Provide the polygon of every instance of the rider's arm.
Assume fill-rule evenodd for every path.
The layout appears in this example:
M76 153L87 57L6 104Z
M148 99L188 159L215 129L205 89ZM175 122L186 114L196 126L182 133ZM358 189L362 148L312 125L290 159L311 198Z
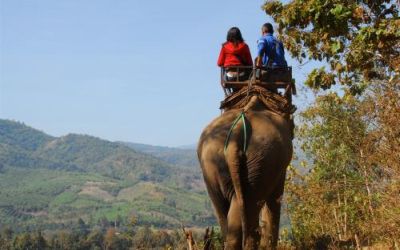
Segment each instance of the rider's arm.
M224 66L225 58L225 54L223 46L221 49L217 63L218 66L222 67Z
M257 55L256 62L255 62L257 67L261 67L262 65L262 60L264 49L265 44L265 40L258 40L257 43L257 50L258 48Z

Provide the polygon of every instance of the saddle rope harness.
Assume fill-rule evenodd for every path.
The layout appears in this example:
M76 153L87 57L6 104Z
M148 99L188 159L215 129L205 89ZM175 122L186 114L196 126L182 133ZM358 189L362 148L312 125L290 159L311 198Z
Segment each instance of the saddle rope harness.
M247 129L245 113L247 111L243 108L241 112L237 118L234 121L231 126L225 141L224 150L224 154L226 153L227 147L228 147L230 138L234 128L235 128L239 121L242 121L243 125L244 138L243 143L243 149L244 153L246 152L247 148ZM248 99L249 99L250 91L250 89L253 83L254 80L255 82L255 75L252 74L250 77L250 81L248 81L247 92L247 94L245 98ZM248 100L246 100L247 103Z

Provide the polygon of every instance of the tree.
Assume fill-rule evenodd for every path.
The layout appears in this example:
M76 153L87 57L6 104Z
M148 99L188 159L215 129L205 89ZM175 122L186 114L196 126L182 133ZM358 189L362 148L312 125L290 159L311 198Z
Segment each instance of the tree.
M395 244L400 234L400 210L398 209L400 188L400 130L398 123L400 116L400 81L391 84L387 82L379 82L371 83L366 90L362 98L353 96L349 94L342 97L335 93L319 96L313 106L308 108L302 115L302 124L298 130L298 135L302 143L302 147L307 154L312 165L307 166L308 173L302 174L294 168L291 169L288 181L288 204L292 225L294 239L297 245L307 248L316 248L315 244L346 244L360 247L364 244L371 244L375 242L385 242L389 244Z
M98 220L99 227L100 226L104 231L111 225L110 223L108 219L106 219L108 218L104 216L102 217Z
M29 233L24 233L22 234L17 236L14 240L13 246L15 250L19 250L32 249L33 245L32 239Z
M129 241L123 237L122 237L120 233L115 230L115 228L109 228L105 234L104 239L104 243L106 247L107 250L117 250L121 249L121 250L125 249L129 249Z
M2 231L0 235L0 247L1 245L3 249L7 250L12 249L13 239L13 237L14 233L10 227L5 227Z
M318 0L294 0L284 3L274 0L269 0L262 6L266 13L271 16L278 25L280 36L291 55L301 62L305 59L323 61L330 66L329 70L324 66L318 69L314 69L308 77L306 84L310 87L316 89L329 89L333 84L340 83L348 88L346 89L355 95L361 93L367 83L373 79L388 79L399 74L400 52L400 20L398 16L398 3L392 0L328 0L324 1Z
M288 179L288 205L292 226L292 235L297 246L301 248L318 248L324 245L336 245L336 247L371 245L375 242L383 242L387 244L399 244L400 212L398 208L400 188L400 130L398 124L400 117L400 35L399 2L392 0L300 0L284 1L269 0L262 6L278 25L278 31L290 54L300 61L307 60L321 61L322 67L314 69L308 76L305 84L314 90L317 96L315 103L301 114L302 120L297 135L309 159L304 172L292 167ZM326 92L333 84L341 83L344 93Z
M77 224L78 228L78 232L81 236L86 237L89 232L89 226L85 224L85 222L80 218L79 217Z
M145 226L143 227L142 227L138 230L137 231L133 238L133 246L136 248L142 248L144 249L153 247L153 243L154 234L152 230L151 230L149 226Z
M114 226L116 227L120 227L122 222L123 222L123 219L121 215L119 214L118 214L115 219L114 222Z
M84 246L87 248L92 249L96 248L103 249L105 248L103 241L104 236L101 230L94 230L88 234L84 243Z
M47 248L47 243L44 237L43 236L41 231L40 230L36 232L33 235L32 239L32 243L33 249L39 249L43 250Z
M312 162L310 172L304 175L297 174L292 172L288 187L289 195L288 200L294 238L297 244L307 248L316 248L315 243L327 239L331 242L352 242L354 237L361 238L365 235L359 235L365 232L362 227L363 221L370 221L372 216L365 207L364 203L368 198L368 194L364 187L363 171L359 168L358 159L358 151L366 133L366 127L358 110L359 103L356 98L350 95L343 99L336 94L332 93L317 98L316 104L302 114L303 124L299 130L299 136L303 142L302 146Z
M58 231L56 235L52 238L51 242L52 248L57 249L79 249L80 243L79 235L75 233L73 233L66 231Z
M375 196L381 201L373 212L375 219L372 224L368 223L367 227L373 230L373 235L379 235L383 241L393 241L399 243L398 240L400 233L400 211L398 207L400 200L400 129L398 122L400 118L400 80L390 82L386 81L375 82L366 92L360 112L364 114L364 119L369 126L369 132L360 149L360 163L366 175L371 176L379 176L378 182L365 183L367 191Z
M127 232L130 236L133 236L135 232L135 228L136 228L138 222L137 217L134 213L130 213L132 214L128 217L127 224L128 229Z
M106 249L115 249L115 245L117 245L117 241L116 232L114 228L109 228L106 232L104 238L104 243L106 247Z

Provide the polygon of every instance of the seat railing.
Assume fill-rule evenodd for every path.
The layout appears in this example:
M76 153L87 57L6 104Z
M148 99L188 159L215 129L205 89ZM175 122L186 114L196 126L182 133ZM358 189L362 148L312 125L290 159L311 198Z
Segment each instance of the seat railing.
M232 66L230 67L222 67L220 77L221 85L224 91L226 96L231 94L236 90L249 85L249 81L252 81L251 84L262 86L268 89L275 91L279 89L285 89L284 95L287 96L295 95L296 93L294 82L292 79L292 67L271 68L248 66ZM227 72L231 72L234 76L228 79ZM247 77L243 80L243 75L239 75L244 72Z

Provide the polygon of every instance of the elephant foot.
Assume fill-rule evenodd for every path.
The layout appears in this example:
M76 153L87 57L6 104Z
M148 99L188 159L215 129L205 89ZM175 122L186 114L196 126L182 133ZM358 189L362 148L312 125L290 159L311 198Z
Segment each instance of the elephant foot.
M245 244L245 248L243 249L248 250L255 250L259 249L259 239L260 241L259 237L248 237L248 239L246 239Z
M224 250L241 250L241 248L242 250L241 241L234 239L230 239L232 240L226 240L228 241L224 242Z

